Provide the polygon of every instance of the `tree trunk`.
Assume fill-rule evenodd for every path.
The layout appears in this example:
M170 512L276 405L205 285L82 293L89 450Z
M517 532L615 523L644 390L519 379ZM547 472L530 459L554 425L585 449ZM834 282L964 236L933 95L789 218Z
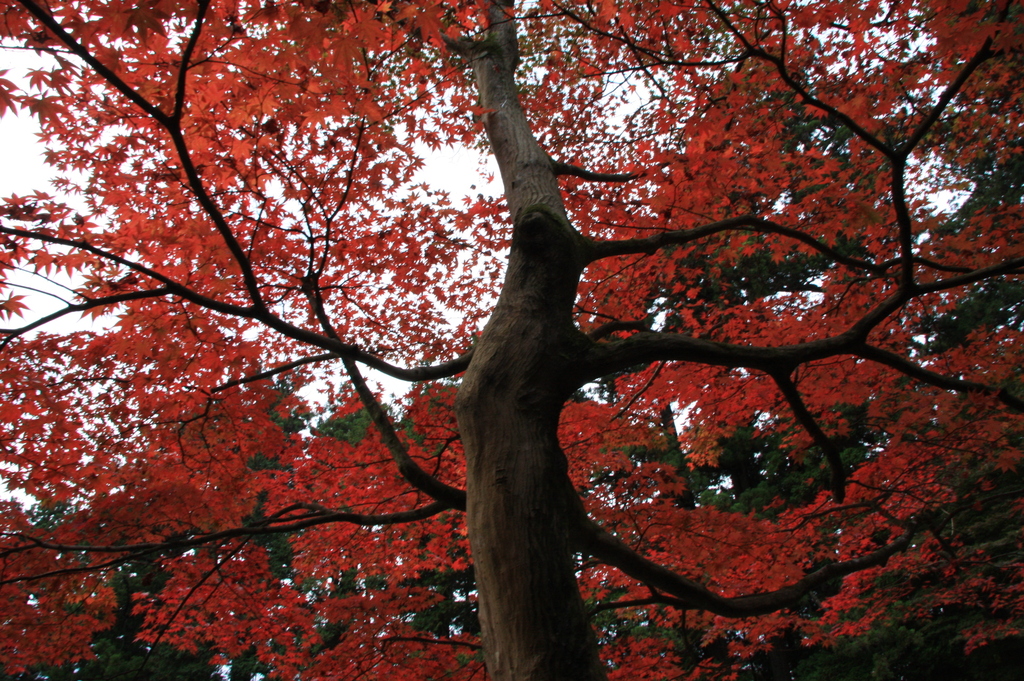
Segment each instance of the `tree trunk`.
M588 681L606 678L578 588L573 557L582 508L567 475L567 462L556 437L560 409L575 387L570 368L590 343L572 324L573 303L587 250L587 241L573 230L565 215L551 161L535 141L518 100L513 76L517 58L515 27L501 5L491 7L491 28L485 40L461 49L472 60L482 106L490 110L483 120L500 168L514 228L508 269L498 304L474 350L474 357L460 387L456 410L467 460L467 526L477 582L480 617L487 670L494 681Z
M499 317L497 310L481 339L459 395L457 409L467 460L467 517L469 538L477 582L479 610L487 669L494 681L584 681L605 678L576 581L573 552L581 508L566 474L566 461L556 437L560 398L557 384L559 341L521 310L507 310Z

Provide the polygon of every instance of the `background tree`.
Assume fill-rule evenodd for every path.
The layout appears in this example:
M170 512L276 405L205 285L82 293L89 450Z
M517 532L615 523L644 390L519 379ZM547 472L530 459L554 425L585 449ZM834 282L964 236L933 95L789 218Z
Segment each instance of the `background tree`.
M921 613L968 600L981 614L962 632L969 648L1017 634L1021 614L1020 353L1021 199L1011 179L1020 162L1021 9L1018 3L605 2L568 7L548 0L518 8L507 2L123 3L18 1L2 4L7 40L53 55L55 66L31 73L29 93L5 83L0 106L23 106L39 117L63 190L83 195L78 213L43 194L4 203L4 303L2 448L7 488L67 511L54 527L39 527L19 501L3 502L2 648L10 670L89 657L93 630L115 625L117 570L147 559L168 579L135 596L140 641L216 650L215 663L247 657L279 677L426 678L478 676L481 656L492 679L643 679L712 673L727 663L749 667L757 655L863 632L909 597ZM429 147L486 144L500 168L504 200L469 199L460 207L417 175ZM338 419L364 410L376 428L360 440L288 430L279 416L297 407L265 380L288 371L294 387L320 382ZM22 296L30 274L62 286L60 310L32 317ZM362 375L364 367L417 385L388 410ZM476 601L480 632L463 616L420 616L441 600ZM81 312L108 322L98 330L53 331L51 322ZM286 574L264 536L293 532ZM1000 518L997 529L978 526L978 507Z

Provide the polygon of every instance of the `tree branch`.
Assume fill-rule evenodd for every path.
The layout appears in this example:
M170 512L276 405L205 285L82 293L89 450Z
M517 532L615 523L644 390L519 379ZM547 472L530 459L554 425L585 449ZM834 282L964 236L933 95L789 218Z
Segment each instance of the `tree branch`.
M909 156L923 138L939 119L946 108L952 100L962 89L972 74L987 60L997 54L991 50L994 38L988 37L983 43L981 47L967 63L957 76L945 89L928 115L904 144L895 152L904 158ZM1005 21L1012 0L1004 3L997 24Z
M76 312L85 312L100 307L136 300L166 296L172 292L166 286L155 289L131 292L123 294L119 294L91 300L85 303L75 304L67 304L65 308L49 314L21 327L10 329L0 329L0 334L6 335L0 343L0 350L6 347L11 341L27 332L40 327L63 316Z
M816 445L822 450L829 464L831 475L830 485L835 503L842 503L845 496L845 486L846 473L841 458L840 453L830 439L819 426L814 416L810 413L789 374L779 372L770 374L790 406L797 420L811 436Z
M149 645L145 656L136 672L136 678L146 666L157 646L172 624L185 607L189 600L213 574L219 572L220 568L234 558L246 544L249 539L245 539L232 548L223 556L217 556L213 566L203 574L199 581L192 585L168 619L160 628L159 632Z
M579 365L577 380L585 383L605 375L617 372L639 364L660 361L680 361L735 368L755 369L765 373L790 372L801 364L842 354L855 354L856 338L853 332L849 331L833 337L791 345L768 347L717 342L674 333L660 332L638 332L626 339L594 344Z
M146 113L165 126L172 122L171 118L151 103L125 82L115 73L97 59L56 21L49 11L31 0L17 0L20 4L63 43L71 52L89 65L94 71L123 95Z
M584 528L585 550L606 564L616 567L629 576L681 600L679 607L702 610L726 617L745 617L766 614L795 604L806 594L832 580L872 567L884 565L890 557L908 548L917 530L915 525L894 541L872 552L856 558L830 564L811 572L795 583L773 591L735 597L725 597L642 556L592 521L586 519Z
M801 242L830 257L835 261L853 268L884 274L884 268L868 261L842 255L834 249L802 231L751 215L743 215L707 224L693 229L668 231L644 238L604 241L597 241L594 246L591 262L608 257L633 254L653 254L666 246L686 244L712 235L731 230L778 234Z
M438 639L425 637L411 636L392 636L380 639L382 643L403 642L415 642L468 648L472 650L482 650L483 646L469 642Z
M212 310L235 316L251 317L255 314L253 308L227 303L204 296L182 284L148 267L86 242L20 229L0 226L0 233L68 247L88 252L99 257L132 270L165 285L170 293Z
M416 488L451 507L461 510L466 509L466 495L465 491L448 485L438 480L422 469L409 455L406 447L398 436L390 419L366 384L355 363L347 359L343 359L343 363L352 381L360 400L380 433L383 441L398 466L400 472L405 479Z
M169 293L200 306L223 314L259 320L267 326L285 336L361 363L394 378L407 381L423 381L449 377L465 371L472 359L472 349L452 360L434 365L406 368L394 365L353 345L295 326L274 315L265 309L261 310L252 306L244 307L205 296L157 271L88 243L31 231L0 226L0 233L73 248L85 251L144 275L164 285Z
M714 60L681 60L674 57L665 57L662 53L641 46L623 34L616 34L600 29L585 19L579 14L563 4L555 3L561 14L570 18L588 31L624 45L636 56L642 55L650 59L657 66L694 67L722 66L739 63L745 60L749 55L744 53L731 57L725 57ZM648 67L641 63L642 68Z
M210 4L210 0L198 0L197 5L197 13L193 29L182 55L176 87L173 112L171 116L175 121L179 121L182 116L185 103L187 74L190 67L189 63L197 45L205 16Z
M1000 388L947 376L934 372L887 350L865 344L860 346L853 352L856 356L888 366L910 377L930 385L954 392L980 393L992 396L1015 411L1024 413L1024 399L1011 394L1006 388Z
M603 182L627 182L641 177L644 173L604 173L594 172L569 164L552 160L552 167L553 171L556 176L574 176L588 181Z
M234 538L269 534L290 533L324 524L342 522L368 527L407 523L422 520L453 508L444 502L436 501L420 508L386 514L360 514L348 512L332 511L312 504L294 505L290 509L308 509L308 513L297 516L272 517L255 524L226 530L171 539L166 541L121 545L68 544L52 542L22 533L0 533L0 536L18 538L27 543L0 550L0 558L31 550L41 549L67 553L128 554L123 558L99 565L63 569L29 575L0 579L0 585L19 582L35 581L59 575L94 571L117 565L122 561L167 551L176 551Z
M1024 257L1016 257L993 265L966 271L961 275L946 278L927 283L918 283L915 289L915 293L920 294L932 293L964 286L997 276L1022 274L1021 270L1024 266Z
M623 331L650 331L645 321L626 321L614 320L603 324L590 331L587 335L591 340L596 341L601 339L613 333Z
M236 386L266 379L279 374L284 373L305 365L339 358L334 352L329 352L296 360L262 372L257 374L238 379L231 380L211 390L211 394L223 391Z
M891 182L892 204L896 219L898 231L900 271L900 291L910 295L914 290L915 283L914 270L915 270L913 228L913 220L906 200L905 171L906 160L902 157L897 157L892 160L892 178Z
M668 605L685 610L690 607L686 601L676 598L664 596L653 596L649 598L614 601L599 603L588 610L591 616L600 612L614 609L642 607L652 605Z

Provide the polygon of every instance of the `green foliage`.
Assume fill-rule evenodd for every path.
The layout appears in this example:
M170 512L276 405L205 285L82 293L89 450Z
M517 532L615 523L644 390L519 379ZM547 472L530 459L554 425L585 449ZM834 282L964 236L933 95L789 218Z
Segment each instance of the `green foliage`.
M251 648L238 658L232 660L228 677L228 681L256 681L262 678L271 671L268 665L259 661L256 656L255 648Z
M961 299L953 310L944 314L933 316L922 329L929 339L924 345L923 350L928 353L942 353L952 348L966 346L972 342L971 335L981 331L990 331L1002 327L1009 327L1020 330L1024 327L1024 283L1014 280L989 281L974 288L972 292Z
M928 338L922 349L928 353L941 353L953 348L969 345L972 341L972 334L1008 327L1018 330L1024 329L1024 282L1012 279L985 281L959 297L953 310L926 318L922 331ZM996 206L1017 204L1024 200L1024 154L1019 152L1024 146L1024 142L1017 141L1008 146L1003 155L998 159L989 154L973 159L962 168L973 184L972 190L953 217L937 231L942 234L959 233L969 224L972 216ZM997 213L995 220L998 225L1002 221Z
M281 379L274 385L279 396L272 406L269 414L272 421L281 428L285 434L298 434L307 428L313 415L292 406L295 388L288 379Z
M1002 157L998 159L989 154L978 157L967 164L966 168L973 181L973 190L957 213L956 219L947 227L951 231L959 231L975 213L987 207L1020 203L1024 198L1024 154L1019 152L1024 146L1024 141L1019 140L1008 145Z
M49 502L45 501L32 505L28 510L28 517L33 526L43 530L51 530L58 526L65 521L67 517L75 511L74 505L67 502L58 501L56 502Z
M480 629L475 601L470 599L475 590L475 580L472 567L460 570L430 570L421 574L415 585L428 588L444 597L444 600L427 609L413 613L410 622L413 627L421 631L430 633L437 637L447 637L460 634L479 635Z
M330 437L355 445L363 440L372 424L372 420L369 414L364 408L353 413L342 416L330 416L319 423L316 427L317 433L323 436Z
M964 653L963 640L959 633L961 623L956 612L948 612L938 619L875 627L862 636L842 638L833 646L816 650L796 665L793 681L1019 681L1024 657L1024 638L1014 637L993 642L968 655Z

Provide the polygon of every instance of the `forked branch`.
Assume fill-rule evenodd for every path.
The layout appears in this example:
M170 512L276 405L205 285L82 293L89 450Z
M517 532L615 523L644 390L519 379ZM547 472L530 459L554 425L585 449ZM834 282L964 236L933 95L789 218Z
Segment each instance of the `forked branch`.
M608 601L599 603L589 609L591 616L603 611L626 608L638 608L653 605L668 605L685 610L689 608L686 601L673 597L661 595L655 595L648 598L638 599L626 599L615 601Z
M682 59L675 55L667 55L659 51L645 47L626 35L625 31L614 33L600 28L593 22L588 20L569 4L557 2L553 5L559 9L559 13L571 19L589 32L622 44L635 55L643 68L654 66L691 68L696 67L723 66L741 63L750 55L744 52L730 56L724 56L718 59ZM650 63L642 63L645 59Z
M636 333L625 339L593 344L580 367L577 379L583 383L636 365L660 361L679 361L734 368L754 369L766 373L789 371L806 362L842 354L855 354L857 339L853 333L848 332L829 338L776 347L745 345L707 340L676 333L647 331Z
M954 392L991 395L1015 411L1024 413L1024 400L1003 388L943 375L923 367L895 353L867 344L863 339L872 326L865 328L859 323L846 332L829 338L776 347L744 345L712 341L674 333L660 332L640 332L622 340L594 344L577 371L576 381L580 386L594 379L638 365L660 361L678 361L733 368L753 369L772 376L788 375L799 366L808 362L843 355L850 355L885 365L921 382ZM880 306L884 311L889 307L884 300Z
M126 97L154 120L167 132L188 181L188 186L228 248L241 273L245 288L254 306L262 311L266 309L252 265L224 215L208 191L191 156L179 119L179 107L177 103L173 114L166 113L153 104L92 55L90 51L63 28L48 11L31 0L19 0L20 4L77 56L83 60L112 87ZM186 45L187 56L192 54L208 3L203 1L200 5L192 40ZM184 77L180 75L175 97L184 96ZM181 69L188 68L184 62Z
M634 321L629 321L613 320L603 324L590 331L587 335L591 340L596 341L604 338L616 332L629 331L641 332L646 331L651 331L648 325L644 320Z
M704 0L727 29L744 49L744 54L767 62L774 67L780 79L806 104L822 111L839 121L862 140L882 153L890 159L896 156L894 149L854 120L850 115L816 97L802 84L789 68L783 55L772 54L748 38L746 34L738 28L723 9L710 0Z
M991 49L993 44L993 37L989 36L951 82L947 85L930 111L906 141L897 149L897 153L906 159L938 121L950 103L962 90L968 80L986 60L993 58L997 53ZM1001 9L997 23L1002 23L1006 20L1012 0L1006 0Z

